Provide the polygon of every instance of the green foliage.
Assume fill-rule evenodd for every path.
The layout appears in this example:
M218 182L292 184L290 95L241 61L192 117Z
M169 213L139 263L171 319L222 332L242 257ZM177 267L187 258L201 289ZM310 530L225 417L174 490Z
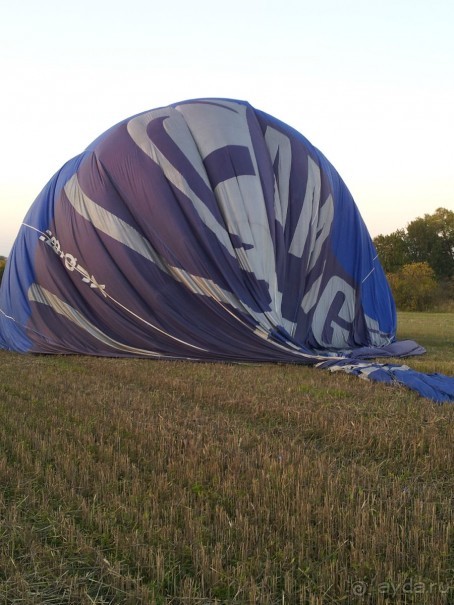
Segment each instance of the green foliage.
M406 234L404 229L400 229L388 235L380 235L375 238L374 241L381 263L386 273L393 273L399 270L404 265L410 262L410 258L408 246L406 239Z
M1 257L0 260L0 283L1 283L6 264L6 259L3 257Z
M413 262L427 262L433 269L438 279L454 277L454 212L439 207L433 215L424 214L424 218L419 218L411 222L407 227L407 240L411 258Z
M386 236L380 235L373 240L385 272L392 273L399 272L406 264L421 263L427 263L432 269L437 280L446 280L454 277L454 213L444 208L438 208L433 215L426 214L422 217L416 219L408 224L406 229L400 229Z
M427 262L421 262L419 263L413 263L404 265L398 272L388 274L388 281L391 287L398 310L411 311L421 311L428 310L431 306L434 300L437 285L433 271Z

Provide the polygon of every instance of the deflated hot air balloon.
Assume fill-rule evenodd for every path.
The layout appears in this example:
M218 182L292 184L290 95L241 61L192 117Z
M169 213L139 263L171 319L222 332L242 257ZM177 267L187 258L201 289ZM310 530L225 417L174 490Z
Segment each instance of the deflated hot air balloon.
M454 397L453 379L426 376L395 366L364 362L365 357L417 354L425 351L414 342L395 342L396 319L394 302L367 229L344 182L322 153L293 128L242 101L219 99L197 99L155 109L124 120L99 137L85 151L65 164L43 189L24 220L8 262L0 294L0 346L14 351L224 361L296 362L340 369L380 380L402 382L439 401Z

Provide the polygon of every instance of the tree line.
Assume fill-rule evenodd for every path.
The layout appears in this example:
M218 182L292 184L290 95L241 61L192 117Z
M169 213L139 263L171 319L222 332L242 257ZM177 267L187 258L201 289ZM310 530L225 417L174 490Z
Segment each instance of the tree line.
M388 278L398 308L402 310L427 310L434 307L450 309L454 306L454 212L444 208L439 208L432 214L426 214L410 222L405 229L399 229L388 235L380 235L373 239L379 258Z

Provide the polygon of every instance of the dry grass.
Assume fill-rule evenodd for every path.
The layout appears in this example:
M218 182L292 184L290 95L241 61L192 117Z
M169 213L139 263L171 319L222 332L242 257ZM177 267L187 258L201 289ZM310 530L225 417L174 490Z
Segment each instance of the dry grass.
M298 366L196 364L73 357L27 357L1 352L2 373L0 415L0 603L6 604L241 604L417 603L434 605L454 602L453 478L454 406L433 404L406 390L368 383L351 377ZM454 374L454 322L438 323L441 316L406 314L402 316L402 337L417 336L428 348L427 359L409 363L416 369Z

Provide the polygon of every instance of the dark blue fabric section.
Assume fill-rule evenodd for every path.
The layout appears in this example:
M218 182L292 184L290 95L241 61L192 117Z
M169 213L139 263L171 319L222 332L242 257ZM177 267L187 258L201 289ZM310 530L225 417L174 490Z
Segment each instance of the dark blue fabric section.
M336 259L361 288L361 298L365 314L379 322L381 332L388 334L395 334L397 321L394 301L388 284L382 268L378 260L376 251L367 229L348 189L338 174L331 167L330 172L333 178L336 206L336 211L332 234L331 245Z
M398 383L418 392L422 396L439 403L448 402L454 402L454 378L441 375L437 373L431 374L425 374L411 370L401 370L397 367L392 373L394 378Z
M248 148L243 146L235 145L229 145L217 149L204 158L204 163L211 185L213 189L220 183L229 179L239 177L245 175L255 175L254 167L252 161Z
M25 217L10 254L5 269L0 290L0 326L0 347L27 353L31 345L25 327L29 319L31 310L27 295L29 287L35 280L36 272L34 264L37 246L39 246L39 235L49 228L53 220L55 203L68 179L75 173L85 154L81 154L70 160L55 174L40 193Z

